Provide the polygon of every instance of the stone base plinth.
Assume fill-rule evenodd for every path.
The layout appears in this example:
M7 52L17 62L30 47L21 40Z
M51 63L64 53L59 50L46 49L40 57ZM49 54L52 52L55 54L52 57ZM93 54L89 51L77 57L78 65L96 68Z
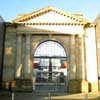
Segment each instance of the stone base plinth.
M98 83L89 83L89 91L92 92L98 92Z
M9 86L10 82L3 82L2 85L3 90L8 90L9 88Z
M81 80L69 80L68 85L68 92L71 93L87 93L88 91L88 82L84 80L85 81Z
M84 80L82 81L81 82L81 92L84 93L88 93L88 82Z
M100 78L98 81L98 89L100 92Z
M33 91L33 88L32 81L27 79L28 80L24 79L23 80L21 79L17 79L17 81L16 79L12 85L12 91L18 91L25 92L25 91L29 92Z

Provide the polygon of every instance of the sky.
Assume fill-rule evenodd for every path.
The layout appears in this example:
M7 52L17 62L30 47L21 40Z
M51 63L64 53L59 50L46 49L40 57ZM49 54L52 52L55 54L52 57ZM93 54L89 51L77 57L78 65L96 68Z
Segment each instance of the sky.
M0 16L2 16L5 21L10 21L17 17L18 14L25 14L33 12L35 10L36 10L50 6L53 6L65 11L71 13L83 13L85 17L86 18L90 21L94 21L97 16L100 12L100 0L0 0Z

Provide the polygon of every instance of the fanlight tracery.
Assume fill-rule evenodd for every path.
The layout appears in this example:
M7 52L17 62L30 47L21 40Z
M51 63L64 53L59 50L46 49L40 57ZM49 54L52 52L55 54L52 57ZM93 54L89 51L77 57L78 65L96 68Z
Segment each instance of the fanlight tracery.
M36 50L34 56L47 56L52 57L53 56L66 57L66 53L62 45L57 42L53 41L48 41L41 43Z

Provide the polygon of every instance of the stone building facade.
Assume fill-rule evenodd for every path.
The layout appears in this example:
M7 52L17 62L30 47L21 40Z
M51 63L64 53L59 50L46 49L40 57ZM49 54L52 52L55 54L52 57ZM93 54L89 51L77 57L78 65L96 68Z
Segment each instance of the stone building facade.
M96 19L95 21L96 27L96 37L97 49L97 57L98 69L98 75L99 87L99 91L100 89L100 14L99 14Z
M71 93L81 92L86 93L90 91L95 92L99 91L98 90L98 82L97 63L96 50L95 29L95 24L93 23L88 22L81 14L73 14L67 13L59 9L49 6L51 7L44 8L33 12L28 14L22 14L11 23L6 23L5 44L4 56L3 73L3 88L9 88L9 84L11 83L11 85L12 89L17 90L32 90L32 86L30 85L33 85L30 80L34 77L33 72L34 68L33 67L33 60L34 56L33 56L36 50L41 43L45 41L55 41L61 44L64 48L66 52L67 56L67 64L68 66L67 71L67 75L66 79L69 85L65 88Z
M4 40L5 26L4 21L2 17L0 15L0 90L2 86L2 77L3 71L2 73L3 67L3 59L4 55L3 57L4 51Z

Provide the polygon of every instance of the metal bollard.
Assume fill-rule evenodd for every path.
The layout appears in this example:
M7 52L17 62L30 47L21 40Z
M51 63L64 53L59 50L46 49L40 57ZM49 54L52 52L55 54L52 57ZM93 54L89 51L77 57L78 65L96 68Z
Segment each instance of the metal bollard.
M14 92L12 92L11 97L12 95L12 100L14 100Z

